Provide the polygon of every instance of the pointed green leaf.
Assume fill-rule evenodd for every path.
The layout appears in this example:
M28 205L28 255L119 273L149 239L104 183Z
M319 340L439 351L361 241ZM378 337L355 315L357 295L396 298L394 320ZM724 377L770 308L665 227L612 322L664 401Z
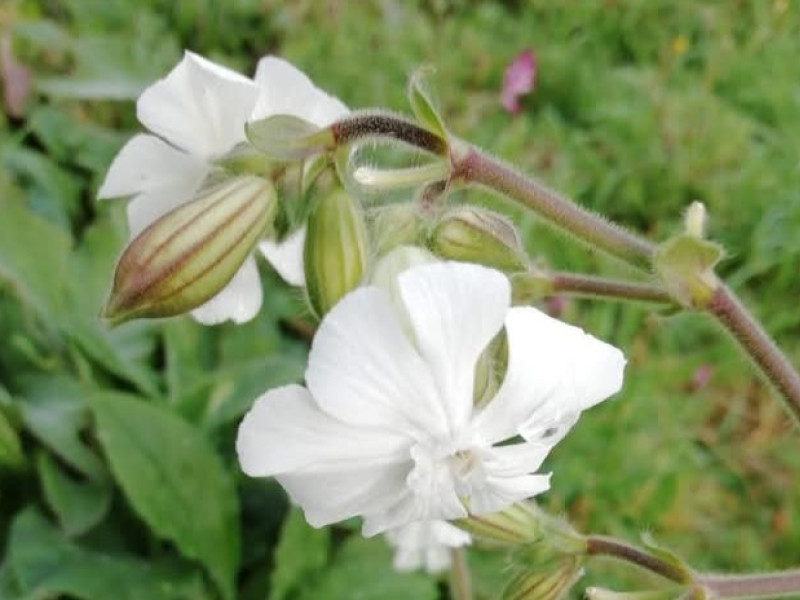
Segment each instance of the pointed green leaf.
M98 482L89 480L81 482L69 476L47 452L40 452L37 457L36 464L46 501L57 517L61 528L67 536L75 536L87 532L104 518L110 508L112 492L110 482Z
M97 393L90 400L97 422L98 437L110 463L111 468L131 504L156 535L171 540L186 557L197 560L203 564L226 599L234 598L234 584L239 562L239 527L237 501L234 485L216 453L199 431L164 407L119 394Z
M29 211L22 202L0 196L0 285L7 284L45 319L53 319L58 312L64 296L65 286L66 263L71 244L70 237L60 228L38 217Z
M26 427L40 442L73 468L90 478L99 481L107 477L106 470L98 456L82 441L82 433L89 427L90 421L84 388L77 381L64 377L40 377L27 380L23 386L23 391L19 398L19 405L22 420Z
M413 112L420 123L432 132L443 138L447 137L447 131L437 106L429 81L434 72L434 68L425 65L415 70L410 79L408 89L408 96Z

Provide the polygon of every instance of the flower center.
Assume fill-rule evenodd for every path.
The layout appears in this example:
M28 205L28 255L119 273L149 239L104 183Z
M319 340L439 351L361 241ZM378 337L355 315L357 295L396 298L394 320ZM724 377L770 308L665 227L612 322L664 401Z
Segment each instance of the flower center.
M480 449L471 443L458 443L449 441L430 444L422 442L411 448L411 455L414 465L407 478L407 484L414 493L418 508L428 519L450 519L467 516L463 501L468 499L476 488L480 488L485 483L485 474L482 463Z

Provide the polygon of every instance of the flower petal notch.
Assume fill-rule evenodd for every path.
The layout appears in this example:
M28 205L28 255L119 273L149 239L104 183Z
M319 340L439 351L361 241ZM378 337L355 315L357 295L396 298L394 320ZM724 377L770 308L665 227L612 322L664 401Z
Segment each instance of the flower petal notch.
M113 324L141 317L163 317L177 315L199 307L213 298L235 278L261 236L273 220L277 207L274 189L269 182L252 176L244 176L228 180L194 200L177 208L158 219L133 240L123 253L117 265L112 291L103 315ZM248 279L248 272L239 276Z
M269 391L256 401L238 431L237 450L242 469L251 476L275 476L312 525L318 527L356 516L364 517L363 534L372 535L420 521L450 520L493 513L548 489L549 475L535 473L548 453L582 410L619 390L625 361L619 350L529 307L510 308L510 282L501 272L473 264L448 262L412 267L397 277L398 301L381 289L367 285L348 294L329 311L321 323L311 349L306 377L307 387L289 386ZM504 326L509 340L509 366L505 381L485 408L473 406L475 367L482 353ZM610 371L595 383L600 371Z
M304 159L333 149L335 145L334 135L330 128L321 128L301 118L290 115L278 115L247 123L245 130L248 141L259 151L274 158L287 161Z

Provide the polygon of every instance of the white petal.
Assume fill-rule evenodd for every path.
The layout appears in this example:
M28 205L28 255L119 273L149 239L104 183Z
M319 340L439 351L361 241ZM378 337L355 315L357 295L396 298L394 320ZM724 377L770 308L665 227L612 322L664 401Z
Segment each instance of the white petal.
M470 513L477 515L489 514L503 510L516 502L535 496L549 489L549 475L534 474L515 477L489 478L485 486L473 493L470 499Z
M471 543L470 535L445 521L436 520L415 522L389 531L385 534L389 542L396 550L393 565L397 571L411 571L424 567L429 573L437 573L447 569L450 563L450 549L467 545Z
M337 99L317 88L305 74L286 61L273 56L266 56L260 60L254 77L255 81L261 88L261 95L253 115L253 119L260 119L279 114L292 115L306 120L321 127L327 126L348 113L347 107Z
M410 436L443 435L447 432L447 422L429 371L405 334L385 292L373 287L363 287L347 295L324 318L313 341L306 374L308 388L322 409L342 420L352 424L377 426L405 432Z
M325 471L337 472L359 466L370 467L408 461L407 440L387 432L348 425L339 421L320 410L307 390L296 384L271 390L257 400L245 417L239 428L237 440L237 450L243 471L253 476L266 476L292 472L306 468L313 468L318 473Z
M520 433L528 439L546 438L551 434L557 438L573 423L577 414L615 393L621 388L625 359L618 349L587 334L583 330L554 319L531 307L517 307L510 310L506 319L506 329L508 337L509 359L506 377L496 396L476 419L476 426L487 442L496 443Z
M497 271L472 264L453 262L425 265L407 270L398 277L400 292L414 331L418 346L425 360L432 369L451 425L456 432L467 422L472 412L475 368L478 357L501 328L510 303L510 285L506 277Z
M114 159L98 192L98 198L115 198L149 192L174 195L178 199L169 202L167 207L160 212L162 214L191 198L203 182L209 168L205 162L183 152L152 135L138 134L126 143Z
M304 248L306 233L305 225L293 232L280 242L271 239L267 239L259 243L259 249L280 276L290 285L301 287L305 285L304 266Z
M344 466L339 470L309 468L289 473L280 474L275 477L286 490L292 500L303 508L307 520L313 527L319 527L374 511L382 511L395 504L405 491L404 476L408 469L405 463L358 465L348 469Z
M192 316L198 321L206 325L212 325L228 320L241 323L251 320L257 315L262 303L262 287L256 264L252 257L248 257L231 280L220 292L205 303L191 312Z
M384 432L367 430L346 425L319 410L307 390L297 385L290 385L270 391L258 400L245 417L239 429L236 446L241 466L246 473L253 476L275 475L295 503L303 509L309 523L318 527L368 512L389 510L405 492L405 479L410 464L403 450L406 440Z
M183 59L168 75L145 90L137 101L137 117L148 129L189 153L205 158L215 157L227 152L235 145L245 139L244 126L255 106L259 95L259 88L255 83L239 74L190 52L186 52Z

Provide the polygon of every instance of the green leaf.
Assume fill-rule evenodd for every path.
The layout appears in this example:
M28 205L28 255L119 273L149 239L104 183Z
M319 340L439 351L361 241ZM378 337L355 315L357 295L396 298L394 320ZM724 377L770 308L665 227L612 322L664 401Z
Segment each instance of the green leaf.
M131 504L156 535L171 540L185 556L199 561L205 566L225 598L233 598L235 578L239 560L239 527L237 501L234 487L218 456L199 431L164 407L119 394L97 393L90 399L96 418L99 439L108 457L111 468Z
M40 452L37 457L36 464L46 501L57 517L61 528L68 536L72 537L85 533L101 521L108 512L111 503L112 489L108 482L98 482L90 480L80 482L69 476L47 452Z
M196 597L197 580L191 573L165 569L127 557L88 551L67 540L33 509L27 509L18 515L13 522L9 538L7 557L11 572L9 582L16 585L26 599L34 599L66 596L86 600L170 600Z
M206 403L204 420L209 427L214 428L233 422L242 416L259 396L272 388L297 382L302 379L305 365L299 358L291 356L271 356L264 358L252 360L246 363L222 369L205 376L208 393L203 396Z
M282 600L293 597L306 581L310 579L323 569L327 561L330 543L329 529L315 529L307 524L301 510L294 506L288 514L284 522L279 543L275 551L275 568L272 575L269 600Z
M35 309L42 318L51 319L59 312L59 306L64 296L66 263L72 240L61 228L51 224L28 211L22 202L0 196L0 279L8 282L21 298Z
M424 127L443 138L447 138L447 131L442 118L429 83L429 77L434 73L434 69L428 65L416 69L409 80L408 93L408 98L415 116Z
M43 444L76 470L94 480L101 481L107 477L106 470L98 456L82 441L81 434L89 425L89 416L85 391L79 383L69 378L52 376L32 378L25 381L19 404L22 420L28 430Z
M393 569L391 551L382 538L365 539L359 536L352 536L343 544L330 567L298 596L303 600L351 600L356 597L360 600L388 600L412 598L416 600L435 600L439 597L436 579L422 572L410 573L400 573Z
M24 465L25 461L18 434L7 418L4 412L0 409L0 467L15 469L19 468Z
M66 335L73 344L82 350L84 354L104 367L110 372L133 384L140 392L149 397L157 397L159 393L154 372L133 356L128 354L126 339L154 329L153 324L149 323L110 330L105 327L98 319L79 315L73 315L70 319L63 324L66 329Z

